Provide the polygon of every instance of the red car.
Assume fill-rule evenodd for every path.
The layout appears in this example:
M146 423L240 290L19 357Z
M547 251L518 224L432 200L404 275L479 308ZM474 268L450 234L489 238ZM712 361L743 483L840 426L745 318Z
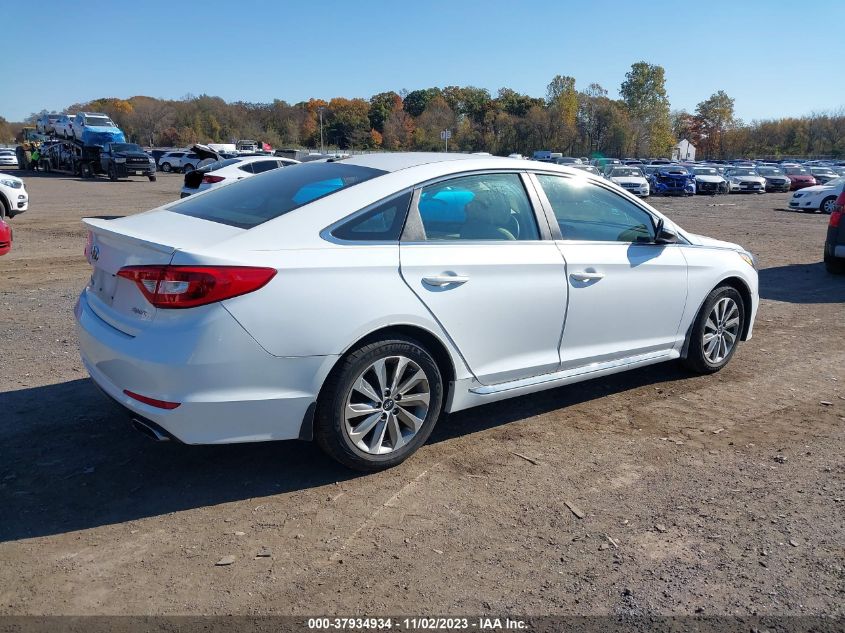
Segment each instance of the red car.
M12 242L12 228L0 218L0 256L4 255L11 250Z
M817 184L816 180L808 169L804 167L791 166L793 167L784 167L782 168L791 183L790 189L794 191L803 188L816 185Z

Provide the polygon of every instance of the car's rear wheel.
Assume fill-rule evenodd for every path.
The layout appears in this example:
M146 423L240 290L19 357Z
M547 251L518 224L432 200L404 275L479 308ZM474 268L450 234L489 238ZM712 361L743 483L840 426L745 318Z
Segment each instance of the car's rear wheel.
M110 164L107 171L108 176L111 181L117 181L118 177L116 169L114 165Z
M405 460L427 440L439 417L443 400L443 382L441 372L429 352L416 340L397 336L377 340L357 348L341 360L326 382L317 405L314 434L318 444L327 454L348 467L365 471L376 471L394 466Z
M186 174L191 172L194 170L194 166L190 164L187 164L183 166L182 171Z
M166 173L168 173L172 171L172 167L170 163L166 162L161 165L161 170Z
M683 362L687 368L697 373L705 374L717 372L728 363L734 354L742 332L746 309L741 295L735 288L728 286L721 286L712 291L705 301L691 329L687 355Z
M827 214L831 214L835 206L836 200L836 196L831 196L824 199L820 204L820 210Z

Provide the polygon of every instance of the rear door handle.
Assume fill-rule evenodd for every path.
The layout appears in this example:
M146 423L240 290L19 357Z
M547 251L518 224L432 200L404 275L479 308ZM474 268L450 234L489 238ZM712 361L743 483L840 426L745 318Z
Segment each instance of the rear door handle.
M599 280L604 278L604 274L597 272L583 272L571 273L570 278L575 281L580 281L582 282Z
M466 283L469 279L468 277L451 274L442 274L440 275L436 275L424 277L422 279L423 283L432 286L441 287L453 284L458 285Z

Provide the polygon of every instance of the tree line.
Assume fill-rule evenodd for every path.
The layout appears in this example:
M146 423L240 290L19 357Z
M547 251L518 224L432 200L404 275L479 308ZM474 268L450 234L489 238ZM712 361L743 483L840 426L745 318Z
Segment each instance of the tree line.
M669 156L673 145L684 137L698 147L698 158L724 158L793 155L845 156L845 111L812 114L805 117L743 123L734 116L734 100L721 90L698 104L694 113L671 110L665 86L665 75L663 67L640 61L632 65L619 89L619 99L611 99L606 89L595 82L578 91L575 78L558 74L548 84L545 97L537 98L503 87L493 96L486 88L450 86L376 94L369 99L337 97L327 101L315 99L293 104L277 99L270 103L226 102L218 97L189 95L180 100L164 100L140 95L127 99L103 98L67 107L66 112L87 111L106 112L133 141L149 146L186 146L199 142L228 142L238 139L255 139L277 147L319 147L321 117L324 145L340 149L433 151L443 149L440 130L452 129L449 147L456 151L484 151L501 155L516 153L529 155L536 149L548 149L574 156L623 156L656 157ZM14 135L15 127L0 118L0 141ZM34 113L27 121L32 122L41 113Z

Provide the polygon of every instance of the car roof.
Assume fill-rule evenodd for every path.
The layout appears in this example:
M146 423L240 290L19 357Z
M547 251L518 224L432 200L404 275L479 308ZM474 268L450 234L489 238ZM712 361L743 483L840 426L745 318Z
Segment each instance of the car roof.
M380 153L357 155L335 160L350 164L376 169L388 172L392 172L427 164L462 160L485 161L499 161L516 162L524 167L524 160L468 154L454 153L422 152L402 152L398 153Z

